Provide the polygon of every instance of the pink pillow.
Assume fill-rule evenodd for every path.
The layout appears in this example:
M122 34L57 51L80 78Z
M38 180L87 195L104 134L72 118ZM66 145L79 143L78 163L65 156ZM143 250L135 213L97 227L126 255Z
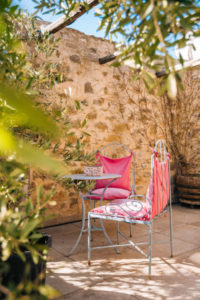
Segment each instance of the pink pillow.
M124 199L128 198L131 193L129 190L122 189L116 188L110 188L108 187L104 195L103 200L109 200L120 199ZM101 196L97 196L87 195L87 199L100 200L101 198ZM92 191L92 193L97 194L102 194L104 189L105 188L99 188L101 189L96 189Z
M99 155L99 161L103 166L103 173L108 174L106 173L115 174L119 174L123 176L112 183L109 186L110 189L111 187L116 188L123 189L131 191L130 180L130 175L131 165L132 153L130 156L116 159L109 158L104 156ZM96 183L96 189L103 188L107 185L110 180L97 180Z

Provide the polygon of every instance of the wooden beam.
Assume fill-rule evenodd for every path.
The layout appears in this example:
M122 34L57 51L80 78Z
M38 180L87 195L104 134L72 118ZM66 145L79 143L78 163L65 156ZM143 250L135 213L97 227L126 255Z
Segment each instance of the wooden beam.
M160 71L158 71L154 74L159 78L165 75L166 75L166 70L164 69Z
M198 60L193 60L184 62L182 66L182 64L176 64L174 67L175 71L180 71L187 68L192 68L198 66L200 66L200 59L196 59ZM164 68L163 70L156 72L156 76L158 77L162 77L162 76L166 75L166 72Z
M99 59L99 64L104 64L111 61L115 59L117 57L113 54L110 54L110 55L100 58Z
M79 5L79 7L75 10L70 12L69 17L68 15L67 19L65 15L60 18L54 22L46 26L42 25L40 29L41 30L41 34L43 34L47 32L51 33L55 33L62 29L63 28L71 24L77 19L85 13L90 9L98 4L98 0L85 0L86 3L87 1L88 9L83 5Z
M192 68L198 66L200 66L200 59L196 59L198 60L185 61L183 65L181 64L176 64L174 67L175 71L180 71L186 68ZM114 54L111 54L107 56L100 58L99 59L99 64L104 64L114 60L114 58L115 60L118 54L119 56L119 52L115 52ZM164 69L160 71L157 71L155 74L158 78L163 76L166 75L166 70Z
M178 71L179 71L186 68L195 67L199 65L200 67L200 59L195 59L197 60L192 60L184 62L182 66L182 64L179 64L175 65L175 70Z
M104 64L108 62L112 61L117 58L117 55L118 57L121 53L121 51L117 50L119 51L116 51L112 54L110 54L107 56L100 58L99 59L99 64Z

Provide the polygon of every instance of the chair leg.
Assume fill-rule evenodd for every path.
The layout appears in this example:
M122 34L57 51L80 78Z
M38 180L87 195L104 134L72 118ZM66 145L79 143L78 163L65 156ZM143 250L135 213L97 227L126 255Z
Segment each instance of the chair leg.
M130 237L132 237L132 224L130 222Z
M116 224L117 226L117 244L119 244L119 222L117 220Z
M149 260L149 266L148 277L151 281L151 271L152 255L152 222L149 227L149 258L148 256Z
M88 265L92 264L91 263L91 222L90 215L88 212Z
M173 232L172 217L172 210L171 201L170 203L170 212L169 217L170 215L170 221L169 219L170 223L170 247L171 257L173 257Z

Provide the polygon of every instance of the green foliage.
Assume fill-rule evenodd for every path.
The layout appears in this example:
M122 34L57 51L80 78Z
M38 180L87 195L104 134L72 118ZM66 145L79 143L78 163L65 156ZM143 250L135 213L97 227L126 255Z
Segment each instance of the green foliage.
M51 198L54 192L43 197L43 191L39 188L36 203L29 199L30 185L28 179L29 167L33 166L56 175L56 180L61 180L61 175L69 173L67 165L73 160L81 161L93 159L93 155L84 151L85 144L84 138L90 135L83 130L86 124L86 119L79 122L79 137L76 136L69 118L60 107L49 107L46 102L42 103L41 99L45 99L47 91L55 84L64 81L61 65L55 63L52 59L53 55L57 49L58 41L53 35L45 35L41 37L38 33L38 26L33 18L19 10L18 6L13 6L12 0L1 0L0 5L0 187L0 293L6 294L6 299L39 299L43 300L58 296L51 287L31 283L26 277L18 286L10 285L6 287L2 286L1 281L7 269L6 260L14 253L25 259L24 253L25 249L31 252L35 264L40 257L46 260L47 248L37 243L41 235L38 230L46 219L45 214L45 208L47 204L53 205ZM62 155L58 161L53 155L60 153L61 138L66 140ZM82 102L74 101L74 109L80 111ZM38 296L33 296L31 292L36 292ZM46 155L47 149L52 155ZM84 101L83 105L88 105Z
M21 71L25 63L25 55L19 51L20 42L16 36L13 29L14 27L13 20L19 17L20 13L17 6L12 6L12 1L7 0L3 0L0 4L0 80L6 80L6 82L12 82L12 81L20 78L22 74Z
M200 33L197 29L200 21L200 6L198 1L144 1L140 0L138 1L101 1L102 4L100 12L96 14L101 18L101 23L100 28L106 28L106 33L111 35L120 35L124 40L119 48L121 52L119 59L120 63L125 64L137 69L141 70L146 87L152 91L152 75L148 74L147 78L147 69L156 72L161 70L164 65L166 74L162 81L167 82L164 90L168 90L169 97L175 98L177 92L176 83L177 85L175 64L176 62L173 56L173 47L183 47L187 41L186 34L191 31L196 35L200 35ZM181 56L180 63L183 63ZM160 80L156 82L160 85Z
M57 50L58 44L59 39L52 35L45 34L41 37L38 31L38 25L35 18L31 17L24 13L19 17L18 16L16 23L14 24L18 39L21 41L21 51L26 51L26 63L23 69L23 73L22 82L25 88L28 89L27 94L32 95L42 94L44 89L51 88L55 83L59 83L64 79L61 70L61 66L58 64L52 61L52 57L53 53Z
M32 257L35 264L37 264L39 259L46 260L48 247L38 242L42 235L41 231L38 231L38 228L47 217L45 217L45 208L47 203L50 203L50 198L54 195L55 191L52 189L51 193L44 196L43 193L42 188L40 187L37 194L37 199L34 204L31 199L27 198L23 199L17 205L10 209L7 204L6 198L1 195L0 204L0 251L1 255L0 264L0 280L8 270L7 265L7 261L11 254L16 253L24 262L26 258L24 254L26 251L31 251ZM59 295L54 290L49 287L39 286L38 287L37 282L33 283L26 279L26 271L23 276L23 281L17 286L10 285L6 288L8 296L6 299L22 299L20 298L25 291L27 296L37 291L37 297L33 297L30 299L49 299L54 296ZM4 289L0 287L0 292L4 292Z
M33 96L36 90L41 90L41 88L56 82L57 75L53 77L48 74L53 73L49 62L38 65L36 61L44 52L47 59L56 48L55 43L52 44L52 38L44 37L44 43L38 42L34 25L26 15L22 15L17 6L12 6L12 1L1 1L0 30L0 122L0 132L1 136L0 145L0 155L6 159L12 159L40 167L51 172L64 174L67 170L61 163L50 157L45 155L42 151L38 150L29 143L24 141L13 134L13 129L21 127L22 128L26 127L31 128L32 131L39 132L48 138L58 139L60 135L60 131L55 122L42 112L39 108ZM28 46L31 57L28 57L22 44L22 37L25 36L27 41ZM35 50L30 51L30 43ZM48 78L48 80L44 82L44 78ZM35 60L31 60L34 56Z
M1 234L0 238L1 252L1 260L6 261L13 252L18 253L21 258L24 259L24 248L32 251L33 258L36 263L41 255L38 250L41 250L41 245L38 247L37 240L42 237L41 233L35 233L35 231L42 223L46 218L44 214L45 212L45 207L50 198L54 195L54 191L50 194L44 197L42 193L42 189L41 186L38 192L36 204L33 204L32 200L30 199L21 200L17 207L16 205L12 210L8 208L6 200L1 198L0 205L0 230ZM46 251L42 252L45 256ZM47 250L45 246L43 250Z
M17 205L21 198L24 196L23 187L26 184L25 179L27 171L23 164L13 160L9 161L2 158L0 160L0 201L6 199L7 201L7 207L9 208Z
M56 124L47 114L42 112L40 105L35 101L35 96L42 93L42 89L49 87L56 82L60 81L62 76L56 65L51 64L50 59L42 64L38 64L40 57L47 58L51 56L56 47L52 37L45 36L42 44L38 41L35 27L30 31L26 27L28 17L22 14L17 6L13 6L11 0L2 0L0 3L0 187L0 291L7 295L6 299L21 299L24 292L28 300L32 291L37 291L37 297L34 299L46 299L58 295L49 287L39 286L35 283L33 284L25 278L17 287L12 285L7 288L1 285L1 281L7 269L7 260L12 253L16 253L24 260L24 250L30 250L35 264L39 258L46 259L47 247L38 244L38 239L42 236L38 231L38 227L41 227L45 219L44 214L47 203L50 203L51 194L44 197L42 190L40 190L35 204L27 196L27 168L31 165L56 174L63 175L68 171L64 164L50 156L47 156L42 150L37 148L33 145L34 141L25 140L16 132L28 130L34 134L41 134L44 139L57 140L61 135L61 131ZM27 55L27 52L32 47L36 51L30 52L32 56Z
M13 287L8 290L6 290L7 294L7 296L6 300L30 300L28 299L35 300L41 300L54 299L60 296L60 293L48 285L42 285L37 283L33 283L29 281L29 280L25 278L24 281L19 284L17 288Z
M47 156L41 151L32 146L31 144L26 142L19 138L15 137L12 133L10 129L13 127L22 126L27 126L31 128L36 131L43 133L48 137L55 137L59 136L59 131L55 123L46 116L39 110L35 106L34 102L25 95L25 94L18 91L0 83L0 97L2 105L1 108L0 113L2 117L0 123L0 132L1 136L0 149L0 153L4 158L9 157L13 159L39 167L58 174L59 173L63 174L66 173L66 168L59 162Z
M2 105L1 107L3 114L1 119L1 123L6 123L10 128L12 120L16 120L14 126L20 126L18 125L30 127L34 129L39 130L44 134L48 135L54 138L59 135L59 130L55 123L43 113L39 110L34 101L24 93L5 85L5 83L0 83L0 97ZM8 123L7 115L11 116L10 117L10 122ZM31 115L30 113L31 110Z
M175 67L176 61L173 55L173 51L174 47L183 48L189 39L186 34L191 31L194 37L200 36L199 24L200 26L200 4L198 0L173 1L171 0L140 0L134 1L130 0L126 1L122 0L118 1L114 1L100 0L96 15L101 19L99 29L105 29L105 36L118 37L121 42L118 46L119 52L118 61L114 64L118 66L124 64L140 70L140 77L144 79L144 83L149 90L151 92L163 82L162 89L162 93L167 90L170 97L175 99L177 92L177 72ZM72 0L48 1L34 0L38 7L42 7L47 11L60 12L65 13L67 17L71 11L80 4L87 6L84 0ZM153 74L161 71L165 67L165 75L161 80L157 80L157 84L152 86L151 80L155 80ZM180 55L179 62L183 65L183 59ZM152 73L147 78L147 71ZM62 5L64 2L66 9L64 9Z

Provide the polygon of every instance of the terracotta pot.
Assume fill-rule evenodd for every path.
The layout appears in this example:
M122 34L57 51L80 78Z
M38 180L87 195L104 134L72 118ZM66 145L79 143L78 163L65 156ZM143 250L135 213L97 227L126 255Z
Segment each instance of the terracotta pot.
M195 174L193 175L177 175L176 178L176 186L178 193L178 198L181 203L193 205L200 205L200 176Z

